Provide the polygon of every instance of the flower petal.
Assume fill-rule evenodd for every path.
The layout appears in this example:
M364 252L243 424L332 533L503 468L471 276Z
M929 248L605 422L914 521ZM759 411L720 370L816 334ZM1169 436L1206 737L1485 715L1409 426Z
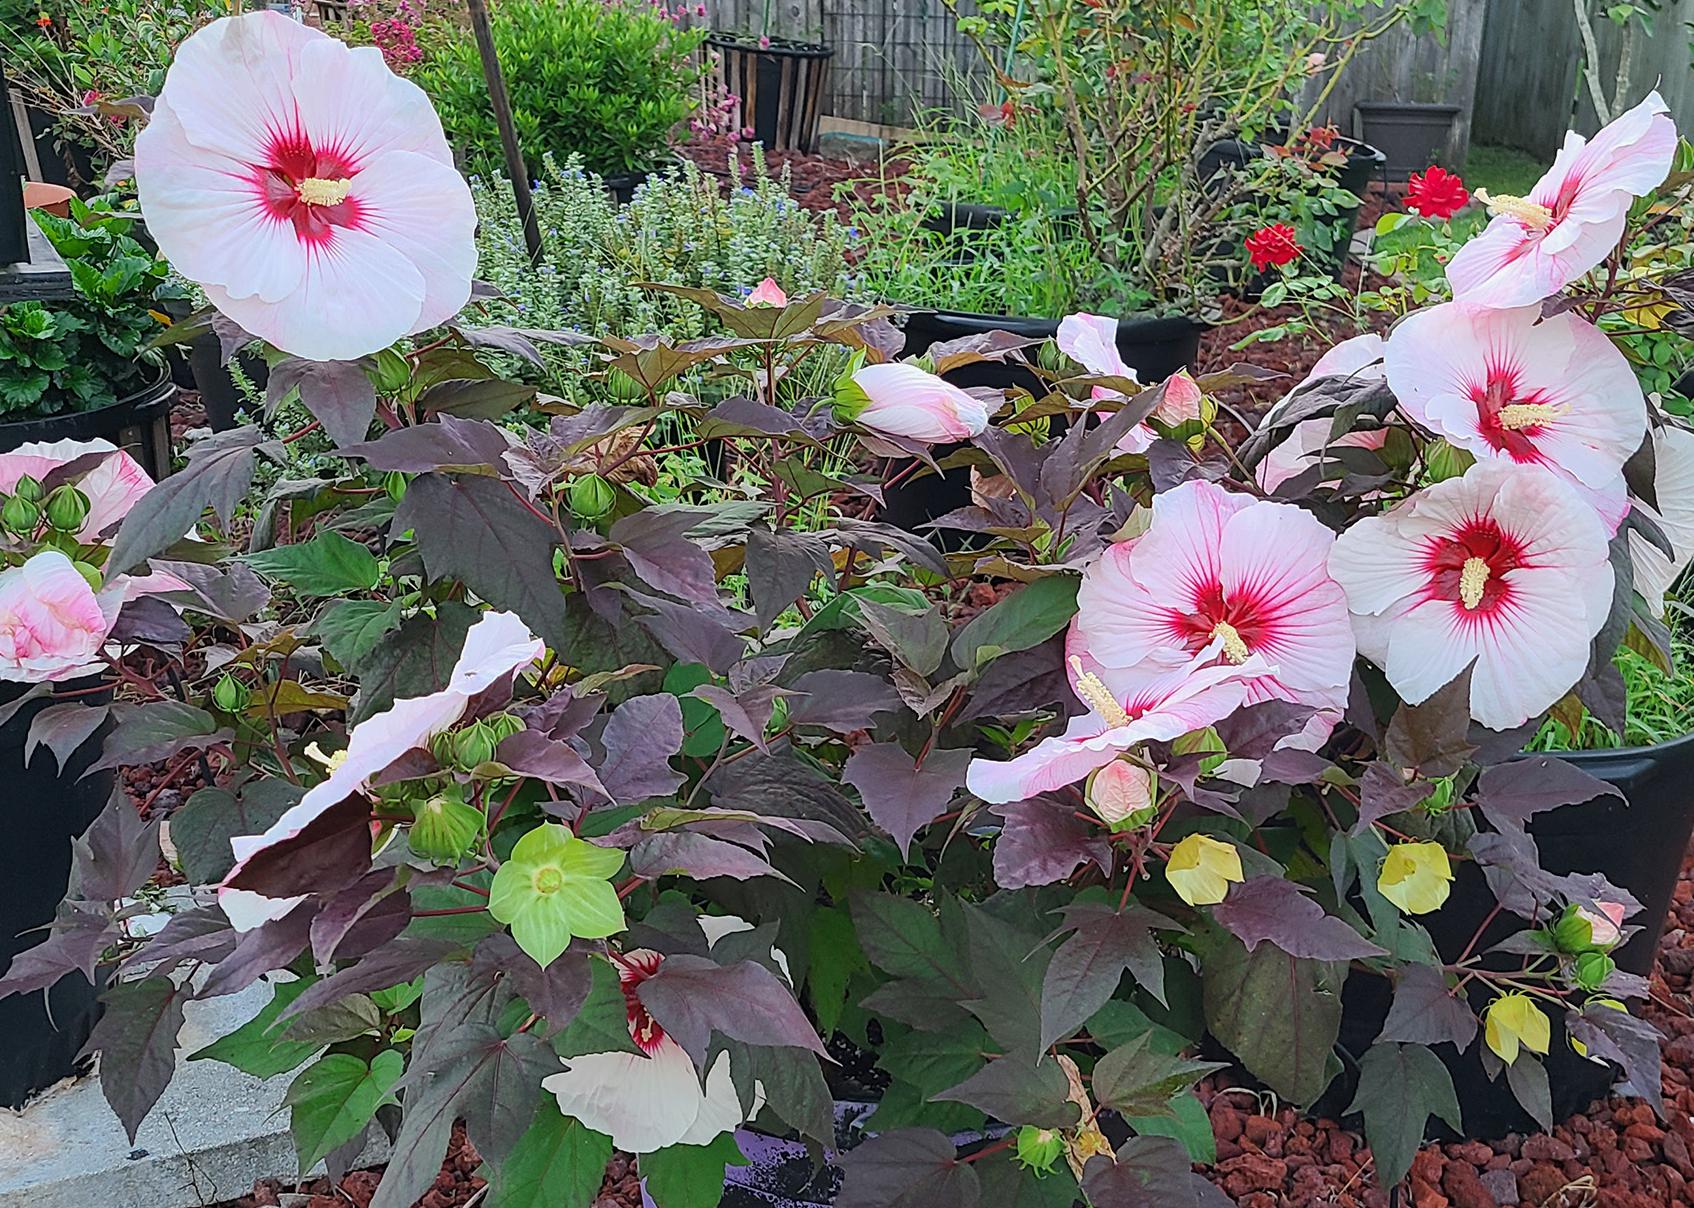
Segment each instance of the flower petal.
M545 1078L541 1085L556 1096L561 1113L593 1130L610 1135L616 1148L639 1155L678 1144L693 1128L706 1101L694 1065L679 1043L665 1036L650 1057L629 1053L598 1053L570 1058L564 1071Z

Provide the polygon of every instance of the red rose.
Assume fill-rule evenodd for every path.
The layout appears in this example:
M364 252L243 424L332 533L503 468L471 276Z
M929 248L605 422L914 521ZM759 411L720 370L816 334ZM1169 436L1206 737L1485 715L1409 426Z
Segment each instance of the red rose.
M1298 242L1295 230L1286 224L1278 223L1263 227L1246 238L1245 245L1255 270L1262 272L1272 267L1281 267L1295 260L1304 250Z
M1460 177L1437 166L1431 166L1424 174L1413 173L1409 178L1405 200L1408 208L1428 219L1446 220L1468 203L1470 196Z

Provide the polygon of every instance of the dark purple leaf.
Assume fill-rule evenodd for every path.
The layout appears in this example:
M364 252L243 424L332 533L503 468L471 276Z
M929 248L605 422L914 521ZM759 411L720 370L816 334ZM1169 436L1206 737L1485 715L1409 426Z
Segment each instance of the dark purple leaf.
M815 533L776 533L755 526L746 532L745 569L757 619L761 628L767 628L788 606L805 593L816 576L821 573L833 583L833 566L827 545Z
M977 1108L993 1119L1012 1125L1027 1124L1044 1128L1068 1128L1077 1124L1080 1114L1077 1105L1069 1101L1069 1082L1056 1060L1032 1060L1028 1055L1014 1054L993 1060L963 1082L931 1096L934 1101L964 1103Z
M497 971L505 975L533 1012L544 1017L555 1031L568 1026L577 1015L589 995L592 983L590 959L586 949L574 945L544 969L520 950L508 933L500 932L488 936L478 943L471 965L472 978L485 977Z
M699 423L699 432L702 437L751 435L795 438L815 442L817 434L809 430L795 413L743 396L735 396L718 403Z
M764 876L774 876L793 885L789 878L773 867L763 856L742 846L703 834L683 831L672 831L649 836L637 842L630 851L630 869L635 875L652 878L667 874L685 875L698 879L721 877L743 880Z
M670 766L669 760L681 750L684 738L681 707L678 697L665 693L629 698L610 715L601 737L607 755L597 774L612 799L623 804L637 804L651 798L672 796L686 778Z
M842 733L871 728L875 714L896 711L903 707L899 693L892 684L882 677L859 671L832 669L809 671L796 678L790 686L805 697L791 702L789 717L791 724L819 726Z
M504 468L503 456L514 444L502 428L485 420L464 419L444 414L436 421L393 430L375 440L346 446L338 450L342 456L363 459L372 469L413 473L484 467L497 475Z
M750 755L719 767L708 777L707 786L715 807L754 814L764 819L792 819L807 823L823 823L854 842L870 833L861 810L822 772L789 754L780 751L772 756Z
M1628 1013L1591 1000L1580 1014L1573 1012L1567 1015L1567 1023L1571 1036L1589 1046L1589 1056L1614 1062L1621 1067L1631 1093L1646 1100L1663 1121L1666 1114L1661 1085L1661 1034L1653 1025Z
M173 915L163 928L130 959L131 964L155 965L154 972L161 972L179 963L191 960L214 964L225 958L234 948L241 935L232 929L221 907L211 905L198 907Z
M24 763L28 764L38 746L47 746L61 770L69 758L105 721L109 713L108 706L69 701L60 704L50 705L36 713L31 722L24 749Z
M356 963L312 984L278 1018L282 1023L307 1011L337 1002L350 995L386 989L411 981L446 960L458 950L458 945L443 939L404 936L363 957Z
M825 1056L824 1047L788 987L765 967L748 959L724 967L702 957L676 955L667 957L656 974L638 984L637 993L658 1024L687 1051L697 1068L703 1068L712 1032L752 1045L800 1047Z
M1477 801L1487 817L1501 829L1524 822L1538 812L1563 806L1582 804L1606 797L1623 798L1617 787L1556 756L1535 755L1483 768L1478 781Z
M1089 1159L1083 1170L1082 1187L1094 1208L1226 1208L1231 1203L1210 1182L1192 1172L1188 1153L1180 1142L1167 1137L1135 1136L1117 1148L1116 1160L1103 1154Z
M596 343L593 337L574 331L524 328L502 325L485 327L453 327L454 331L471 346L491 348L522 357L537 367L544 367L544 361L538 345L543 343L563 347L580 347Z
M889 742L861 746L846 760L841 779L859 790L866 809L874 821L891 835L902 854L909 854L914 833L944 813L954 796L963 786L972 754L969 749L931 750L920 770L912 757L899 743Z
M52 930L43 941L11 958L0 977L0 1000L15 994L28 994L50 987L69 974L78 973L92 985L98 958L118 936L111 912L82 903L66 902L61 904Z
M1027 650L1006 655L990 663L976 683L968 702L956 720L961 723L985 717L1004 717L1031 713L1050 706L1074 701L1064 664L1064 641L1062 636L1055 637Z
M627 595L651 612L637 617L639 624L667 651L679 662L702 664L715 674L724 674L741 659L745 648L742 640L728 624L729 613L721 609L715 610L630 590Z
M322 424L325 432L339 449L365 440L374 417L377 397L370 379L358 362L344 361L321 362L288 357L271 367L266 392L266 412L272 414L297 388L301 404Z
M918 566L945 578L949 576L945 561L937 548L927 540L888 524L842 517L836 520L835 529L844 544L875 557L880 557L885 549L891 549L907 558Z
M1209 932L1202 953L1204 1016L1213 1035L1241 1060L1248 1070L1287 1100L1302 1105L1314 1102L1332 1080L1331 1057L1341 1024L1340 990L1347 966L1292 957L1274 944L1262 944L1250 952L1233 936L1220 930Z
M690 691L688 695L712 705L731 731L754 744L761 751L769 755L770 750L764 733L769 724L777 699L790 695L790 691L771 685L760 685L735 693L717 685L703 684Z
M931 606L919 613L865 599L857 600L861 623L876 641L902 664L920 676L930 676L938 669L946 652L949 634L938 608Z
M954 1144L944 1133L930 1129L898 1129L872 1136L843 1156L844 1181L835 1208L977 1208L981 1197L980 1180L971 1165L959 1161Z
M104 741L101 758L91 770L152 763L167 759L186 750L202 749L232 736L232 731L218 727L212 715L201 709L175 700L157 700L138 705L114 708L118 723Z
M159 860L159 821L143 822L120 783L115 787L106 807L83 835L72 842L77 892L83 899L91 901L115 901L129 896L149 880L157 868Z
M1041 1046L1043 1050L1087 1021L1113 996L1126 970L1140 987L1164 1003L1164 974L1162 954L1151 932L1155 928L1177 930L1177 924L1153 912L1133 905L1120 912L1100 903L1073 903L1066 911L1066 926L1075 929L1053 956L1043 982L1041 1008Z
M1261 762L1260 782L1297 785L1316 782L1334 766L1330 761L1310 751L1286 748L1272 751Z
M601 795L611 797L594 771L568 742L553 740L540 730L528 729L512 735L501 742L496 753L496 761L516 774L536 778L552 785L581 787Z
M425 566L432 578L458 579L495 607L517 613L534 632L557 650L567 640L564 596L554 571L552 552L560 537L552 525L533 512L504 482L483 476L448 477L429 473L413 480L395 516L394 532L413 529Z
M309 938L315 962L320 966L329 964L340 953L345 957L344 947L352 947L362 931L365 951L397 937L411 919L410 895L407 889L398 883L393 869L382 868L373 870L351 885L327 897L311 924Z
M141 1124L171 1080L175 1067L175 1048L184 1020L184 1003L190 995L189 987L176 985L170 978L156 975L143 980L121 983L109 989L102 998L105 1006L85 1049L101 1053L101 1090L132 1143Z
M151 563L155 569L169 574L186 585L186 589L165 593L159 597L193 611L234 624L246 621L266 606L271 596L270 589L246 562L234 561L213 565L189 562L156 559Z
M1385 950L1366 940L1343 920L1325 913L1321 905L1307 896L1307 890L1282 876L1257 876L1231 888L1226 900L1211 908L1215 920L1238 937L1251 953L1262 942L1268 941L1293 957L1323 961L1343 961L1388 955Z
M123 519L104 569L108 578L134 569L145 560L167 550L195 527L209 505L226 526L239 504L246 498L252 477L256 452L281 449L275 442L266 442L263 431L254 425L214 434L190 447L187 467L165 478L137 502Z
M229 954L213 967L196 995L201 1000L238 993L255 983L262 977L289 964L307 948L311 924L316 912L311 903L301 903L280 918L266 922L242 934Z
M1486 881L1502 907L1514 915L1535 922L1559 892L1559 878L1542 870L1537 846L1531 836L1522 830L1509 829L1498 833L1475 833L1466 844L1481 867Z
M1369 763L1360 779L1360 811L1352 833L1361 834L1376 821L1389 815L1413 808L1427 796L1430 790L1427 783L1414 777L1410 782L1392 764L1380 760Z
M247 858L224 882L228 887L251 891L276 900L332 892L353 883L371 867L370 807L363 794L353 793L318 814L291 835L268 844Z
M465 418L495 419L531 401L537 393L536 387L496 378L477 377L473 378L456 378L433 382L419 396L416 404L420 414L432 416L451 416Z
M1384 741L1384 754L1398 767L1432 779L1451 775L1462 767L1475 749L1468 741L1473 664L1417 706L1402 705L1391 720Z
M1478 1020L1462 995L1456 995L1448 987L1445 976L1438 967L1409 963L1399 971L1390 1010L1377 1040L1429 1045L1446 1042L1462 1052L1469 1047L1477 1032Z
M159 646L175 646L187 639L192 631L172 604L154 596L143 596L125 603L109 635L112 641Z
M1277 743L1302 729L1315 710L1311 706L1273 699L1238 710L1215 727L1230 757L1251 760L1263 760L1273 751Z
M718 608L713 559L706 549L684 535L698 523L699 517L692 509L647 508L624 517L613 524L607 536L621 547L624 557L639 580L650 588L679 599Z
M994 845L993 858L995 881L1004 890L1051 884L1069 877L1080 865L1091 861L1107 874L1113 865L1110 845L1100 828L1076 815L1075 809L1047 797L992 807L1004 820L1004 828Z

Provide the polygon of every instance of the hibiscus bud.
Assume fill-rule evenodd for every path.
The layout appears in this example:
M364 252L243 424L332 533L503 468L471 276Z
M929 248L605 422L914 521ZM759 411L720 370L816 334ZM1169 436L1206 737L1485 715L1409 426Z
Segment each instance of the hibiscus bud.
M56 488L48 495L45 506L45 512L49 525L60 532L73 533L79 531L86 520L91 507L89 497L73 485L65 484Z
M615 368L607 371L605 380L608 391L616 400L627 402L641 400L647 398L649 393L646 387L626 372Z
M1550 1040L1550 1021L1529 996L1522 993L1512 993L1495 1000L1485 1011L1485 1040L1489 1048L1505 1063L1510 1064L1516 1060L1521 1047L1543 1055L1548 1052Z
M493 759L501 735L485 720L477 721L457 734L454 741L454 763L461 770L469 772Z
M411 849L419 856L435 861L446 863L457 861L481 834L482 815L478 810L446 792L432 797L418 809L408 837Z
M611 512L616 502L616 492L612 485L598 474L579 477L572 482L569 491L568 500L571 513L580 519L590 521L602 518Z
M513 714L503 712L491 715L483 720L496 737L496 741L500 742L526 729L524 722Z
M751 290L746 299L746 305L750 307L786 307L788 300L786 293L774 279L767 276L756 287Z
M20 477L14 488L14 494L22 497L32 503L38 503L43 500L45 493L43 485L37 478L27 474Z
M1115 832L1131 829L1149 822L1155 813L1156 777L1144 767L1119 759L1097 770L1088 780L1085 799L1091 810Z
M1196 833L1181 840L1172 849L1165 868L1166 879L1185 902L1192 906L1217 904L1225 899L1230 884L1244 881L1239 852L1230 844Z
M1604 953L1596 951L1589 951L1578 956L1574 964L1573 977L1575 984L1583 990L1592 991L1598 989L1611 975L1615 970L1616 966L1612 958Z
M41 512L39 505L20 492L11 496L0 509L0 523L9 531L20 536L28 536L33 534L40 522Z
M231 714L243 712L248 706L251 696L250 690L233 676L226 674L220 678L213 691L213 700L218 709Z
M1021 1127L1017 1135L1015 1152L1017 1162L1024 1167L1045 1174L1051 1172L1059 1158L1064 1155L1065 1145L1063 1137L1057 1130L1026 1125Z
M405 473L398 471L391 471L384 477L384 488L385 492L392 502L398 503L403 500L409 485L409 478Z
M1569 954L1579 954L1617 942L1618 928L1608 919L1573 904L1566 907L1550 930L1554 944L1559 951ZM1610 936L1605 941L1598 938L1603 935Z
M1436 910L1447 900L1453 875L1447 853L1440 844L1431 842L1405 842L1390 847L1379 874L1378 891L1390 902L1407 914L1423 914Z
M837 380L834 393L834 411L842 422L853 422L879 433L927 443L964 441L982 433L989 424L989 409L985 403L941 378L912 364L893 362L852 368Z

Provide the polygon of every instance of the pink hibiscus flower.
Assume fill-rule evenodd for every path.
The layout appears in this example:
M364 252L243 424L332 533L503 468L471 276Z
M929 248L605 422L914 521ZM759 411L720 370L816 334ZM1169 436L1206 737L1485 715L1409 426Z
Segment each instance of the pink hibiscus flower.
M122 607L122 587L96 592L63 552L45 549L19 566L0 571L0 680L30 683L59 682L92 672L102 666L101 651Z
M1531 305L1559 292L1602 262L1620 240L1631 203L1660 184L1669 172L1678 137L1663 98L1655 91L1588 141L1571 132L1551 167L1525 198L1476 194L1495 216L1486 229L1461 248L1446 269L1456 299L1486 306L1511 307Z
M1139 378L1135 370L1123 361L1116 344L1118 319L1085 313L1076 313L1061 319L1055 338L1056 347L1092 375L1118 377L1139 384ZM1165 396L1154 414L1164 423L1174 426L1203 415L1204 395L1187 370L1180 370L1165 382ZM1119 441L1117 450L1127 453L1145 453L1159 434L1149 425L1144 423L1136 426ZM1091 396L1095 401L1122 398L1121 392L1102 386L1093 386Z
M91 508L77 536L78 542L89 543L116 525L155 484L130 454L102 439L83 441L67 440L26 443L0 455L0 492L11 494L21 478L28 476L40 481L57 468L97 452L110 454L85 471L75 483L88 499Z
M317 360L351 360L451 318L467 301L476 261L474 206L467 186L455 169L441 125L422 89L390 72L376 47L353 48L277 13L259 12L215 21L183 41L135 152L137 185L148 228L176 269L203 286L214 305L248 331L297 356Z
M767 276L755 287L750 291L745 300L747 306L785 307L789 301L786 293L772 277Z
M1666 595L1694 557L1694 433L1683 427L1666 424L1653 430L1656 508L1638 499L1631 503L1646 516L1658 523L1676 555L1668 560L1662 550L1634 530L1628 536L1635 586L1654 617L1664 617Z
M426 748L433 737L457 724L474 699L541 655L545 645L531 634L514 613L489 612L471 627L446 688L425 696L398 700L388 709L365 720L350 733L344 759L262 834L231 838L236 864L219 888L218 900L235 929L245 931L288 913L312 888L310 860L289 860L286 852L263 868L255 865L256 858L282 845L298 843L302 848L327 839L309 834L307 830L347 800L358 797L370 780L412 749ZM356 832L368 844L367 809L363 804L346 819L336 818L337 833Z
M1470 716L1490 729L1509 730L1552 705L1573 687L1587 666L1591 642L1609 613L1613 589L1606 532L1597 514L1563 479L1540 467L1505 461L1479 461L1463 477L1438 483L1382 515L1363 518L1337 538L1330 556L1330 571L1346 592L1359 651L1381 668L1403 701L1419 704L1473 663Z
M1541 320L1538 307L1493 309L1452 302L1411 315L1397 327L1387 342L1386 365L1389 384L1403 408L1420 424L1479 457L1543 466L1571 482L1599 509L1613 531L1628 507L1621 468L1646 436L1647 404L1629 364L1603 332L1570 311Z
M1265 456L1256 469L1256 480L1263 491L1271 492L1315 463L1326 449L1341 447L1381 448L1389 435L1386 429L1353 432L1331 439L1332 420L1314 417L1295 424L1284 439ZM1385 375L1382 361L1384 342L1380 335L1370 332L1345 340L1326 351L1299 385L1270 408L1263 423L1272 423L1280 410L1290 405L1299 392L1315 381L1328 377L1350 378L1363 382L1382 380Z
M1074 638L1067 644L1071 683L1078 699L1088 706L1088 712L1071 719L1062 735L1046 738L1030 751L1009 761L973 760L967 771L967 789L990 805L1017 802L1084 779L1095 770L1112 762L1123 752L1148 741L1169 741L1222 720L1245 702L1250 680L1274 671L1256 654L1239 663L1216 659L1217 649L1210 647L1186 665L1160 674L1129 676L1098 664Z
M837 385L835 410L839 417L880 433L929 443L966 440L983 432L989 424L990 408L977 397L931 373L902 361L863 366Z
M1319 743L1344 709L1355 651L1345 595L1327 566L1335 535L1314 517L1291 504L1262 501L1201 481L1191 481L1154 497L1152 524L1141 538L1111 546L1083 577L1072 641L1126 685L1137 688L1193 661L1245 665L1253 655L1275 671L1246 681L1247 704L1276 699L1312 705L1329 716L1315 733Z

